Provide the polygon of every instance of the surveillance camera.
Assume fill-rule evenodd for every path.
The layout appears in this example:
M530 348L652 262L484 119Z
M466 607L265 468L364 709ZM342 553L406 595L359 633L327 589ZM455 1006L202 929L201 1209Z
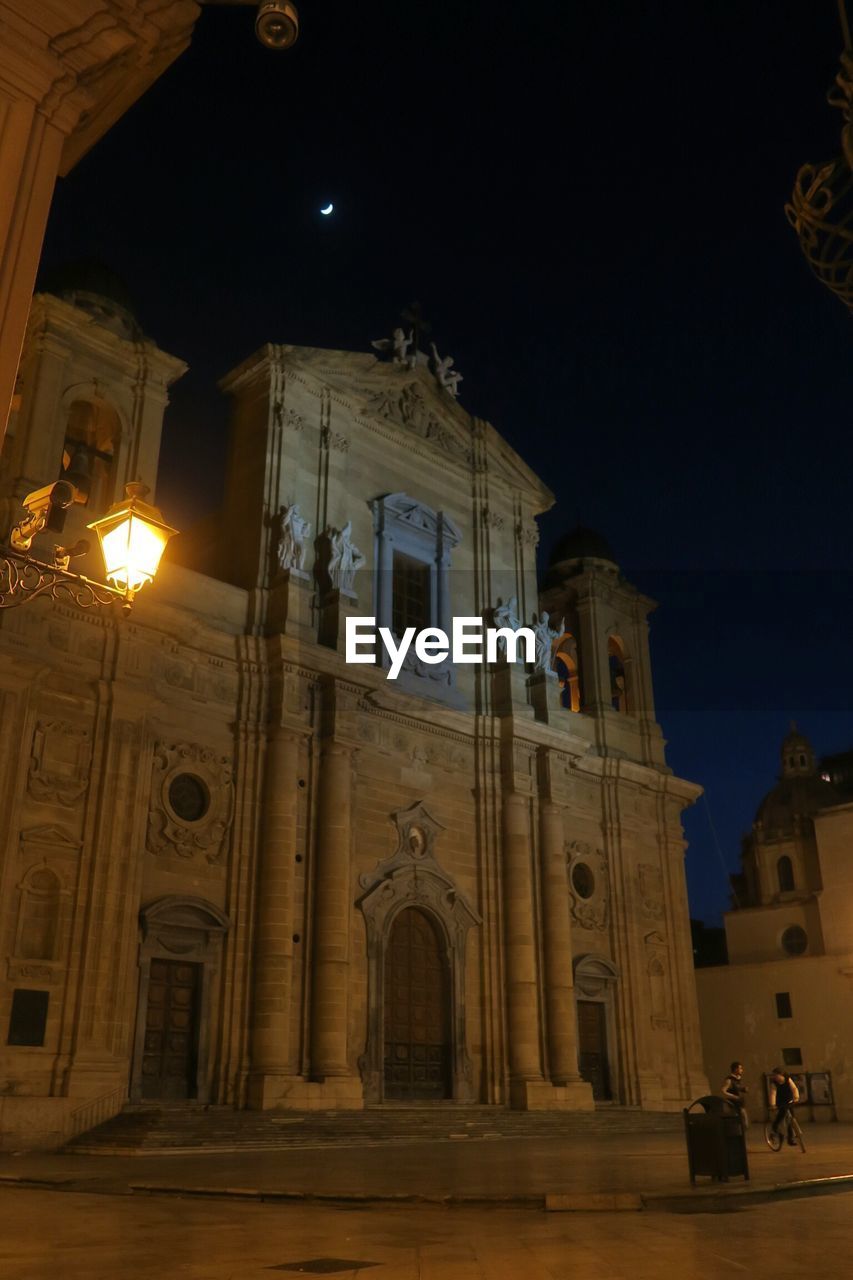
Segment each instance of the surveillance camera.
M28 551L34 537L47 527L58 532L64 528L66 509L75 503L85 503L86 495L67 480L58 480L29 494L21 503L28 513L11 531L10 539L13 548L19 551Z
M255 22L255 32L258 39L266 48L278 50L288 49L295 43L299 32L298 14L295 5L288 0L261 0Z

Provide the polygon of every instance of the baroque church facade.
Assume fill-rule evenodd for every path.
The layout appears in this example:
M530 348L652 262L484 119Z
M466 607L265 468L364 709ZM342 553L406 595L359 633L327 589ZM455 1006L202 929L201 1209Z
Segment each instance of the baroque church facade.
M537 522L554 498L494 428L459 406L453 373L389 342L381 355L267 344L222 380L234 410L224 509L172 544L155 582L139 595L129 619L48 599L0 612L0 777L4 818L0 851L0 1141L7 1146L57 1145L135 1102L192 1101L252 1108L339 1109L430 1100L564 1111L609 1104L674 1111L704 1091L679 815L700 791L671 773L654 711L647 619L655 604L626 582L603 538L577 529L558 545L541 584L536 571ZM91 283L34 298L16 405L0 473L0 510L7 534L24 494L59 477L83 453L91 475L88 504L70 509L62 539L67 545L138 476L153 485L168 389L185 367L144 337L125 303ZM346 619L371 616L399 636L407 626L450 628L460 615L537 630L536 663L427 664L412 656L395 682L383 666L346 663ZM95 579L103 574L92 555L74 563Z

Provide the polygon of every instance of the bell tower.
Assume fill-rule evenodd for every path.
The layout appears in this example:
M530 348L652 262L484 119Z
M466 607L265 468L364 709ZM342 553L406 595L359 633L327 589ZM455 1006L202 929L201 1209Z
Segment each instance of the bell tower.
M127 483L139 479L155 489L164 413L168 402L168 387L186 371L186 363L164 352L142 333L122 283L104 268L89 263L64 270L47 283L50 291L37 293L33 300L19 371L15 400L0 465L0 534L19 517L21 499L31 491L67 475L89 498L84 506L69 510L63 538L83 535L83 526L120 498Z
M602 755L622 756L655 767L664 767L664 741L655 717L648 634L648 617L657 604L624 580L608 542L596 532L579 525L557 544L552 554L540 602L555 621L564 618L563 635L557 647L557 661L562 650L572 654L573 708L593 718L597 747Z

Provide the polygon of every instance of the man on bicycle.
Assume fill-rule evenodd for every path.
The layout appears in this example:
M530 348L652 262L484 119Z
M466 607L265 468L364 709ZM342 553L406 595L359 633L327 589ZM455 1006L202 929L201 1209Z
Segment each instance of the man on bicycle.
M779 1135L781 1124L785 1123L787 1134L787 1144L793 1146L797 1145L791 1126L791 1119L790 1110L791 1106L799 1101L799 1091L791 1076L785 1072L783 1068L777 1066L772 1069L769 1093L769 1102L770 1108L776 1107L776 1114L771 1126L771 1131Z

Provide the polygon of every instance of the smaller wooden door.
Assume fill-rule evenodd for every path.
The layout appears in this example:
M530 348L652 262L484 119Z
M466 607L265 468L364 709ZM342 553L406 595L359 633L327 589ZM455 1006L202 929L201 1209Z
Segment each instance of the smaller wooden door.
M579 1070L582 1078L592 1085L593 1095L596 1100L609 1100L612 1096L610 1085L607 1055L606 1026L606 1006L603 1002L578 1000L577 1007L579 1057Z
M197 1094L197 1060L199 965L162 959L151 959L142 1072L142 1098L173 1100L192 1098Z

